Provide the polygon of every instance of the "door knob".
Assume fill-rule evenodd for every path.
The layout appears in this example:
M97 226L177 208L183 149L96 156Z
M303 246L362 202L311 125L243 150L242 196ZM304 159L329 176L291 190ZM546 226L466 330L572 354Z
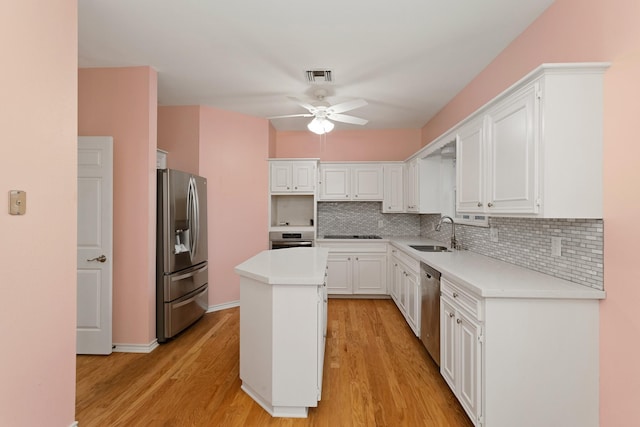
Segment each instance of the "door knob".
M97 261L102 263L106 262L107 259L105 255L101 255L92 259L88 259L86 260L90 262L93 261Z

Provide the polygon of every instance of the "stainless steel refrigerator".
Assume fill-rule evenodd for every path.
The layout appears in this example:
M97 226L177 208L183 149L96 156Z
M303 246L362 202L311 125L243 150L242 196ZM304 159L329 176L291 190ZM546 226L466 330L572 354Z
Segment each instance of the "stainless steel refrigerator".
M175 336L201 318L208 308L207 194L206 179L189 173L168 169L157 170L157 251L156 274L156 328L158 342L163 342Z

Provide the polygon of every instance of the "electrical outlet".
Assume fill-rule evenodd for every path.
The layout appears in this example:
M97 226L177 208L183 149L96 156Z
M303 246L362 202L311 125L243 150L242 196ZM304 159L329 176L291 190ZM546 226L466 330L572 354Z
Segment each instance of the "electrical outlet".
M498 242L499 240L499 235L498 228L494 227L491 227L490 230L490 241L493 242Z
M555 256L560 257L561 255L562 242L562 238L560 237L551 237L551 252L552 256Z
M378 228L383 228L384 224L382 219L378 220Z

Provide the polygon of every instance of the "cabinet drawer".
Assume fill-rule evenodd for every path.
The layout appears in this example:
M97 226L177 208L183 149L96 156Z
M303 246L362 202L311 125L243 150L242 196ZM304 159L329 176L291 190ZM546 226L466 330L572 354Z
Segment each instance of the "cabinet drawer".
M419 274L420 270L420 262L396 247L391 247L391 255L395 257L404 264L416 274Z
M442 277L441 280L441 295L448 298L471 315L477 320L483 320L482 305L482 299L476 296L459 286Z

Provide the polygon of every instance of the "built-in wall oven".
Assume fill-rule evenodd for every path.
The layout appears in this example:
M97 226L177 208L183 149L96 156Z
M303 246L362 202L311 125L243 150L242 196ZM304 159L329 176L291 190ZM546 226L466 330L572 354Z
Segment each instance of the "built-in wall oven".
M280 249L296 247L310 247L314 246L314 231L273 231L269 233L269 249Z

